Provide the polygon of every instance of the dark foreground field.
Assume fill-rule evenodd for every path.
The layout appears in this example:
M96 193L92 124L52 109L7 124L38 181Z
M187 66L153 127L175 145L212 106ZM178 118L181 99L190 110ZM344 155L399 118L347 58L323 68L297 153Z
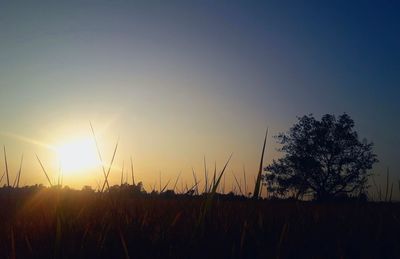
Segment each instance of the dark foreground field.
M215 196L211 208L205 211L205 196L171 195L151 195L140 194L126 190L103 194L93 192L36 188L13 189L1 188L0 193L0 258L122 258L126 257L135 258L400 258L400 205L396 203L359 203L355 202L319 204L309 202L252 200L225 196Z

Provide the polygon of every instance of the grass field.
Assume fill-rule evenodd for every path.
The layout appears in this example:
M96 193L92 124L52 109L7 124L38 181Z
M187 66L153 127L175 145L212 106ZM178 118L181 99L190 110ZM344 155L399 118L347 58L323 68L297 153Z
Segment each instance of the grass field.
M36 187L14 188L0 188L0 258L198 258L395 258L400 256L400 205L396 203L356 202L328 203L323 204L285 200L255 200L238 196L214 194L211 205L207 205L210 195L176 195L172 192L147 194L130 185L115 187L108 192L78 191L69 189Z

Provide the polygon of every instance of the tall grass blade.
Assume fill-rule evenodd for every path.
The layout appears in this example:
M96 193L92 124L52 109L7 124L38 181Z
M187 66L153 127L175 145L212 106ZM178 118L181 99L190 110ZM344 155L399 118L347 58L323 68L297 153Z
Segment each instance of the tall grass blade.
M4 172L6 171L4 171L0 179L0 183L1 183L6 173Z
M123 162L121 172L121 177L120 184L122 187L123 183L124 169L124 160Z
M18 172L15 176L12 186L12 188L15 188L18 176Z
M216 173L217 169L216 162L215 160L214 172L213 176L213 180L212 185L211 183L208 191L209 192L211 192L212 188L213 185L214 187L216 180ZM225 180L224 182L224 188L225 186Z
M242 196L243 194L243 193L240 185L234 173L232 171L232 174L236 183L240 193L241 193Z
M165 191L171 180L172 179L169 179L166 184L161 190L160 193L163 193Z
M35 154L38 161L46 177L46 178L48 181L51 187L53 186L49 177L42 163L37 154Z
M388 200L389 184L389 168L387 168L386 181L385 197L385 202L389 201Z
M4 156L5 166L5 170L7 183L7 187L9 187L10 186L9 177L8 164L7 159L5 146L3 146Z
M115 158L116 152L118 147L119 139L118 139L114 149L112 158L106 175L105 174L105 179L102 187L101 192L103 192L106 185L108 186L108 190L109 189L108 180L109 175Z
M130 157L131 167L131 174L133 186L137 185L135 184L134 171L133 165L132 156Z
M161 188L162 190L161 183L161 170L159 173L159 191L161 194Z
M178 175L174 184L173 190L175 191L178 181L182 172L181 171Z
M246 197L248 194L247 189L247 185L246 172L244 164L243 166L243 175L244 181L245 195Z
M217 190L218 186L225 171L232 157L232 154L231 154L228 159L220 173L213 186L211 191L207 196L203 209L200 214L200 216L198 220L197 226L203 226L206 215L211 208L212 202Z
M197 187L199 183L200 182L194 184L194 186L193 184L191 188L188 188L187 183L186 186L186 194L189 194L193 189L194 191L196 187L197 189Z
M19 169L18 174L17 181L15 186L18 188L19 186L20 178L22 170L23 158L24 156L22 155L21 157Z
M97 139L95 134L94 129L91 122L89 122L90 124L91 129L92 133L95 143L96 147L100 162L102 166L103 173L106 183L108 189L109 189L109 185L108 181L107 177L108 178L106 173L104 164L101 154L98 144Z
M157 183L157 180L153 185L149 184L149 185L151 192L155 192Z
M192 173L194 180L194 186L196 186L195 193L198 194L198 183L196 175L194 168L192 168Z
M267 128L264 140L261 156L259 170L257 177L253 194L253 198L258 198L260 193L261 180L262 174L264 154L265 152L266 142L268 134L268 128Z
M223 168L214 185L212 189L212 194L215 194L222 177L225 171L227 166L229 163L231 159L233 154L231 154L229 158L225 164Z
M226 179L226 175L223 176L223 182L222 187L221 190L222 188L222 193L225 194Z
M204 189L204 193L207 193L208 192L207 188L208 190L208 175L206 161L205 155L203 160L204 164L204 174L205 182Z
M391 185L391 189L389 198L389 202L393 201L392 200L393 188L393 182Z

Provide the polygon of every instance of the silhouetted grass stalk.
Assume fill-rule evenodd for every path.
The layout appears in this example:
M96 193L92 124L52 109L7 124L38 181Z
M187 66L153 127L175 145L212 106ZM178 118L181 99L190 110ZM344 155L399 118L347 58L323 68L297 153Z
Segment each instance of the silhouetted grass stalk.
M246 174L245 167L243 164L243 174L244 182L245 196L249 195L248 194L247 187L247 183Z
M100 162L102 167L103 173L107 187L108 190L109 188L109 184L107 178L107 173L106 173L104 164L100 151L97 140L94 130L94 129L91 122L89 122L90 124L91 129L92 133L95 143L99 158ZM102 189L103 191L103 188Z
M13 187L17 187L17 188L19 187L20 177L22 169L23 158L23 154L21 157L19 169L14 181Z
M131 165L131 172L132 182L133 186L137 185L135 183L134 171L132 157L131 155L130 159Z
M46 177L46 178L48 181L51 187L53 187L53 186L49 177L42 163L37 154L35 154L38 161L42 169L42 170L44 173Z
M236 183L240 193L242 194L240 195L244 195L242 191L241 186L236 177L234 173L232 171L232 174Z
M121 177L120 184L122 187L123 183L124 169L124 160L123 162L121 172Z
M108 183L108 178L114 161L116 153L118 147L119 139L118 139L115 146L112 158L106 175L105 174L105 179L102 187L101 192L103 192L106 185L106 183L108 187L109 186ZM109 190L109 187L108 188Z
M175 191L177 184L181 174L181 171L178 175L174 184L173 190Z
M3 146L4 156L5 166L5 170L7 183L7 187L11 186L10 185L9 179L8 164L7 159L6 150L5 146Z
M260 162L259 169L257 177L253 194L253 198L258 198L260 193L261 181L262 176L263 162L265 150L267 137L268 133L268 128L267 128L264 140L261 156Z

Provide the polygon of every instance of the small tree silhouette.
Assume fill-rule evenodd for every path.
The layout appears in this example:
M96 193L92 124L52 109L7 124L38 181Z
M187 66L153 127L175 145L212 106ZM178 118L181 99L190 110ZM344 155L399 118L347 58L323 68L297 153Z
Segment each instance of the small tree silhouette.
M312 194L315 200L326 200L358 192L359 194L365 192L368 175L367 170L372 168L373 164L377 162L376 156L372 151L373 144L365 140L359 141L357 133L354 129L354 121L346 114L340 115L337 119L334 115L326 114L318 121L312 114L299 118L297 123L293 125L287 133L282 133L275 137L282 146L280 151L286 153L283 157L274 161L264 169L264 179L269 191L281 196L291 193L297 198L301 197L306 194Z

